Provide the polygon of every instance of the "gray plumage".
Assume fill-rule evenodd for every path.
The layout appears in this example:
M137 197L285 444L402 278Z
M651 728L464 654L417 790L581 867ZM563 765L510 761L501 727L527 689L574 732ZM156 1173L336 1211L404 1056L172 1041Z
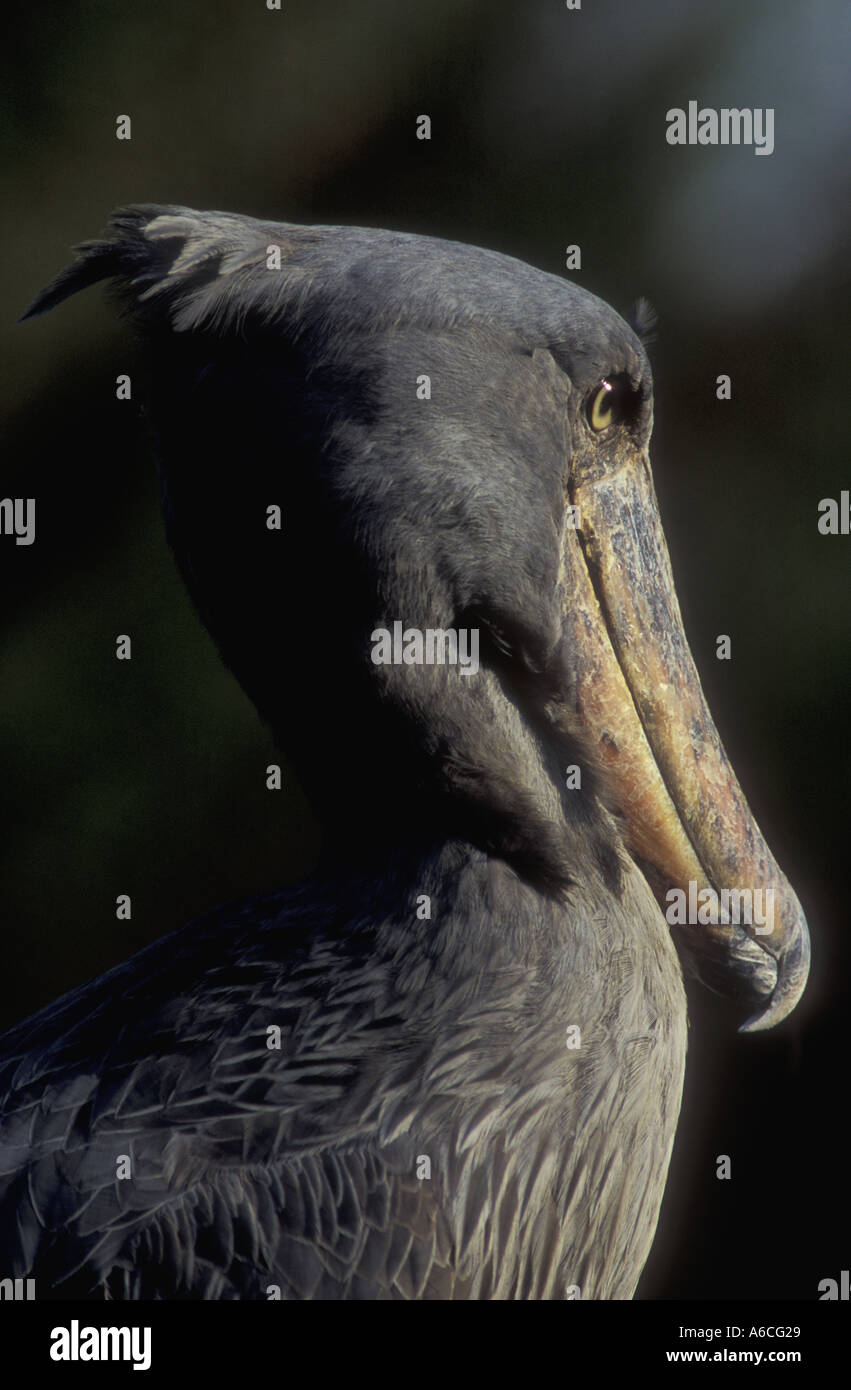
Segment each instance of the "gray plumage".
M265 1298L272 1284L287 1298L562 1298L576 1284L586 1299L630 1297L652 1240L679 1106L685 1046L685 1007L676 956L661 919L648 937L649 892L634 870L617 900L593 876L566 911L547 905L499 861L457 846L449 846L384 892L397 904L393 918L351 920L337 898L310 886L240 911L232 906L156 945L6 1037L2 1158L5 1259L60 1292L127 1298ZM414 894L433 894L433 921L417 922ZM132 1159L132 1181L115 1181L120 1154ZM581 1050L566 1049L567 1025L582 1028ZM281 1051L266 1048L269 1024L282 1028ZM431 1159L431 1179L417 1179L417 1159Z
M266 1298L272 1285L286 1298L563 1298L577 1285L583 1299L631 1298L653 1237L680 1105L687 1015L677 951L583 733L562 614L572 589L565 542L568 469L595 447L583 414L589 391L604 377L626 383L628 447L643 451L653 422L649 367L641 342L607 305L577 287L500 255L440 241L372 230L279 226L221 213L145 207L125 210L33 304L37 314L93 281L112 277L146 348L148 415L156 443L168 533L187 585L222 654L291 755L325 828L325 855L314 879L277 895L221 908L44 1010L0 1039L0 1240L7 1274L33 1274L57 1294L134 1298ZM368 638L398 618L411 628L476 626L482 634L482 670L472 679L449 667L374 666ZM284 534L265 531L265 508L283 504ZM582 766L582 792L565 789L566 766ZM129 1155L132 1178L116 1180L118 1156ZM281 247L282 269L267 269L268 246ZM431 377L431 401L415 397L421 375ZM280 1050L266 1045L271 1027L281 1028Z

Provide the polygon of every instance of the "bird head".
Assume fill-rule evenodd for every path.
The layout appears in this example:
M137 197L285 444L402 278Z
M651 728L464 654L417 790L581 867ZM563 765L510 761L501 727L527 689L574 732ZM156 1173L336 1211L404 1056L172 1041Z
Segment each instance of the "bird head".
M708 920L678 922L673 933L692 970L714 988L761 1005L745 1028L769 1027L792 1010L806 982L809 952L805 915L753 819L710 716L683 628L649 465L654 396L642 340L607 304L577 286L501 255L457 243L370 229L295 226L182 208L134 207L117 212L104 239L81 246L77 260L42 292L27 314L38 314L89 283L110 278L142 339L167 530L186 583L221 652L291 755L335 847L353 854L371 837L457 835L502 858L544 893L564 897L591 865L615 893L626 861L638 862L665 911L673 893L770 892L774 917L767 923ZM466 634L467 663L453 662L446 633ZM427 660L429 631L441 636Z

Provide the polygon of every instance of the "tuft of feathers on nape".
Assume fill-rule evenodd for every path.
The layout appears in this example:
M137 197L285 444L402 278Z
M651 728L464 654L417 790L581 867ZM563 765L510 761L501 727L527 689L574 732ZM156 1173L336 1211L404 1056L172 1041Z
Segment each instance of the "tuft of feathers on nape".
M272 296L268 293L271 282L262 272L269 238L281 235L282 227L227 213L205 212L173 205L138 204L119 209L112 215L103 236L74 247L75 261L60 273L36 296L19 321L42 315L72 295L100 281L111 280L110 292L121 313L134 319L142 329L165 320L174 332L206 328L215 333L234 327L239 330L249 312L261 323L276 319L280 299L299 274L291 265Z
M246 221L227 214L198 214L189 209L172 205L140 204L120 208L111 216L103 236L74 246L75 260L44 287L21 316L19 322L42 315L76 293L100 281L114 280L113 292L123 310L143 315L145 301L162 296L167 300L180 301L202 280L215 278L220 268L229 271L245 262L256 261L261 253L253 243L246 250L244 229L238 225Z
M154 271L151 248L146 236L146 228L152 220L162 215L181 211L180 209L149 204L139 204L117 210L110 218L107 229L101 238L86 241L73 248L76 259L56 276L43 288L21 316L19 322L38 316L50 310L74 294L100 281L120 277L125 281L134 281L141 276L159 277L173 254L163 251Z

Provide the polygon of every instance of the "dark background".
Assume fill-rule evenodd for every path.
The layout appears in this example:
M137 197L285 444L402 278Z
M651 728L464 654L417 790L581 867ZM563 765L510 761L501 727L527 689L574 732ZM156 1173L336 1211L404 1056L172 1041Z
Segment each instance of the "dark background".
M286 220L385 226L478 243L560 273L567 243L582 245L581 283L625 312L642 293L657 307L655 475L687 630L717 722L761 826L806 907L815 944L812 980L799 1010L773 1034L739 1038L736 1011L694 987L684 1107L657 1241L638 1293L644 1298L816 1298L818 1281L849 1267L847 1141L849 713L851 709L851 538L818 534L818 500L851 486L847 457L849 14L845 1L589 0L575 13L558 0L325 0L285 4L278 14L255 2L65 1L19 12L2 53L2 174L7 210L2 239L3 496L36 497L36 544L25 548L0 538L0 785L3 795L0 1026L8 1025L218 902L292 881L312 865L318 838L291 776L281 796L264 791L263 768L280 755L194 616L166 548L139 404L114 401L114 375L133 366L127 336L97 290L24 327L12 323L38 289L123 201L176 202ZM709 106L775 107L775 151L667 146L665 112L693 98ZM115 662L116 633L133 635L133 663ZM132 895L133 922L115 922L115 894ZM114 139L116 115L133 117L132 142ZM733 661L715 661L715 637L732 636ZM717 402L714 378L732 376L733 400ZM732 1182L716 1181L717 1154L732 1156ZM418 114L432 116L432 142L415 140Z

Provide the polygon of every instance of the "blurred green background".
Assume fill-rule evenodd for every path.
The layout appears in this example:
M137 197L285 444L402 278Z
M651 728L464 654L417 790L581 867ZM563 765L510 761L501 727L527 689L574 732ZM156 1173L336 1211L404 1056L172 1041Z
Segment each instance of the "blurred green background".
M720 729L761 826L803 900L813 930L816 965L805 1003L776 1036L737 1039L734 1011L693 989L688 1088L659 1238L639 1292L645 1297L814 1297L817 1280L837 1274L847 1246L847 1184L841 1194L837 1105L847 1108L842 1009L847 1006L846 873L851 757L851 538L817 533L818 500L849 487L846 368L848 327L849 9L845 2L589 0L576 12L556 0L372 0L287 3L279 13L257 3L62 2L18 10L2 56L2 356L4 448L1 496L37 498L35 545L1 539L0 772L3 805L0 1027L9 1024L216 903L293 880L313 864L319 837L291 776L281 796L264 791L263 769L280 755L192 613L164 541L140 404L114 401L114 375L133 366L128 337L97 290L39 321L13 326L32 296L121 202L174 202L287 220L385 226L478 243L561 273L567 243L582 245L581 283L623 311L644 294L657 308L655 476L687 630ZM703 105L775 108L775 151L667 146L665 111L695 98ZM733 1154L734 1182L714 1180L716 1153ZM133 663L113 659L118 632L133 635ZM115 895L132 895L132 922L115 921ZM733 661L715 661L715 637L732 636ZM133 141L115 140L115 117L132 116ZM717 374L732 375L732 401L715 400ZM431 115L432 141L415 140L418 114Z

